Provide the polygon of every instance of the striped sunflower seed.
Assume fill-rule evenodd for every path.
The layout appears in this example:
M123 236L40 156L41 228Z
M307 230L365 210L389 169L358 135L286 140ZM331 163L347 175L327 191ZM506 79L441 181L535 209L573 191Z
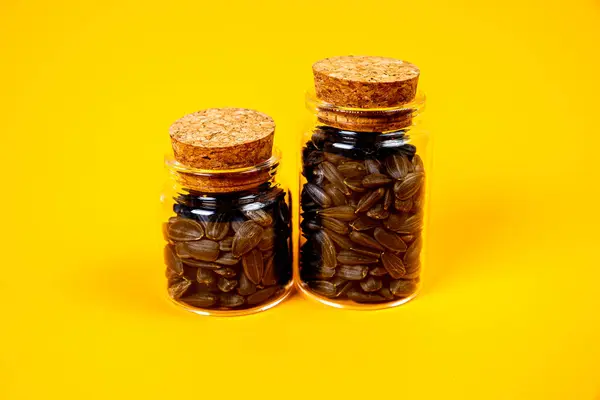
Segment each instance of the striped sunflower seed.
M377 173L371 174L364 177L361 182L363 187L368 188L375 188L380 187L392 182L392 179L386 175Z
M350 265L373 264L378 262L378 259L376 257L372 257L349 250L341 250L337 257L337 261L341 264Z
M352 231L349 236L352 241L360 245L382 251L386 250L379 242L368 235L357 231Z
M323 227L339 234L347 234L349 231L349 227L347 223L336 219L334 218L330 218L324 217L326 218L322 218L322 225Z
M372 207L384 196L385 192L385 188L379 188L379 189L369 192L362 196L360 200L357 205L356 212L364 212L368 210Z
M311 183L307 183L304 187L305 191L312 200L321 207L324 208L328 207L332 205L332 200L322 188L316 185Z
M321 165L325 178L335 187L341 191L346 195L350 195L351 193L344 183L344 178L337 169L334 164L328 161L324 161Z
M181 301L193 307L197 307L202 308L210 307L216 304L217 300L217 296L215 294L207 292L200 292L181 298Z
M355 208L351 206L336 206L338 207L333 207L326 209L317 211L319 216L333 218L337 219L341 221L352 221L357 218L355 212Z
M242 263L244 272L250 281L255 284L259 284L262 278L264 271L264 264L261 252L255 249L245 254L242 258Z
M202 226L197 222L191 219L183 218L179 218L173 222L167 224L167 233L168 239L175 242L180 241L193 241L201 239L204 235L204 230Z
M374 231L374 236L377 242L382 246L395 253L402 252L406 251L407 246L400 236L392 232L388 232L384 229L380 227L376 227Z
M364 279L365 280L360 281L360 285L363 291L368 292L374 292L379 291L382 287L382 281L379 279L372 277L374 276L369 276Z
M368 272L368 267L361 265L341 265L336 271L336 277L347 280L358 281L363 279L367 276Z
M414 172L406 175L404 179L397 181L394 185L394 191L397 198L401 200L406 200L410 198L416 194L422 186L424 178L424 174L421 172Z
M237 230L232 243L232 254L236 257L240 257L250 251L259 244L262 238L263 228L254 222L252 221L246 221Z
M229 218L228 214L218 213L220 214L215 214L209 217L209 219L206 225L206 234L207 238L218 241L224 238L228 234L230 225Z
M256 210L249 210L244 212L244 215L258 224L264 227L270 227L273 223L273 217L269 213L262 209L258 209Z
M215 261L219 255L219 245L217 242L207 239L202 239L198 241L188 242L180 242L176 244L176 253L181 258L191 258L203 261Z
M267 288L260 290L253 294L247 297L247 304L252 305L259 304L264 302L274 295L280 288L276 286L272 286Z
M403 261L399 257L394 254L390 252L384 252L381 258L383 266L385 267L391 277L395 279L398 279L403 276L406 272L405 267Z

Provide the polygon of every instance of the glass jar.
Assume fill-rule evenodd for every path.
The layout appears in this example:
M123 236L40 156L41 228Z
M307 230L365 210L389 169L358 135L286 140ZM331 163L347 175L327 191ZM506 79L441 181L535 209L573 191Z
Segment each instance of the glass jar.
M164 249L168 295L177 304L190 311L206 315L243 315L265 310L277 305L289 295L292 288L292 265L289 193L277 180L277 172L281 158L279 151L270 149L272 141L269 145L269 158L253 165L223 169L223 156L212 157L212 165L218 161L220 169L204 169L184 164L180 149L164 158L168 176L168 184L162 196L164 208L163 232L166 243ZM251 152L256 150L246 148L243 152L248 156L243 159L253 159ZM241 138L232 141L235 146L240 146ZM234 150L230 148L227 153L235 159ZM235 135L245 130L240 128Z
M302 173L300 181L300 243L298 288L308 297L338 308L377 309L403 304L416 296L420 283L426 191L425 176L429 176L430 162L428 151L429 135L421 128L420 117L426 97L416 89L419 72L416 66L397 60L374 57L355 57L349 56L323 60L313 65L316 92L307 93L306 103L312 117L310 128L302 137ZM390 82L398 86L390 88L389 76L397 79Z

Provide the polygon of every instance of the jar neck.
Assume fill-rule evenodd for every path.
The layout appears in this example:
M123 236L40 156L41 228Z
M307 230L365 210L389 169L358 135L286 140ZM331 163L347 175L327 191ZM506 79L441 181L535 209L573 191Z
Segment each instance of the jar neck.
M226 170L203 170L187 166L178 162L170 155L165 157L165 165L170 174L172 180L177 187L177 191L185 191L199 195L220 194L233 194L247 192L258 191L277 186L276 177L281 158L280 153L277 149L274 149L271 158L259 164L248 167Z
M419 92L413 101L395 107L381 108L374 108L364 109L343 107L333 104L327 103L319 99L312 93L307 93L306 98L306 107L316 115L319 124L330 126L339 129L360 132L388 132L401 130L410 128L418 123L420 115L424 109L425 101L425 93Z

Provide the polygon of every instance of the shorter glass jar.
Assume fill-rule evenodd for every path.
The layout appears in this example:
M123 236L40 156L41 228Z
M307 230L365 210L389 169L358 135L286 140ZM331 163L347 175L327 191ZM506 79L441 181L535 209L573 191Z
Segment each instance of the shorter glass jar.
M289 194L276 180L277 170L280 163L280 153L276 149L268 160L250 167L227 170L204 170L191 168L178 162L170 155L164 160L169 175L167 187L162 196L164 209L163 232L165 241L164 256L169 297L177 304L192 312L205 315L244 315L266 310L278 304L288 296L292 288L292 265Z

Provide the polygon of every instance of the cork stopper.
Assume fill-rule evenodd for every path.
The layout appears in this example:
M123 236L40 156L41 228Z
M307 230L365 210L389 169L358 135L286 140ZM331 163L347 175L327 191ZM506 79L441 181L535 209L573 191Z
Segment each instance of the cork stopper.
M410 102L415 98L420 71L416 66L407 62L391 58L368 56L340 56L320 60L313 65L313 71L317 98L326 102L340 107L359 108L386 108L393 107Z
M237 108L210 108L186 115L173 123L170 128L170 137L175 159L182 164L194 168L212 170L234 169L248 167L261 163L271 157L275 126L274 121L268 115L252 110Z

